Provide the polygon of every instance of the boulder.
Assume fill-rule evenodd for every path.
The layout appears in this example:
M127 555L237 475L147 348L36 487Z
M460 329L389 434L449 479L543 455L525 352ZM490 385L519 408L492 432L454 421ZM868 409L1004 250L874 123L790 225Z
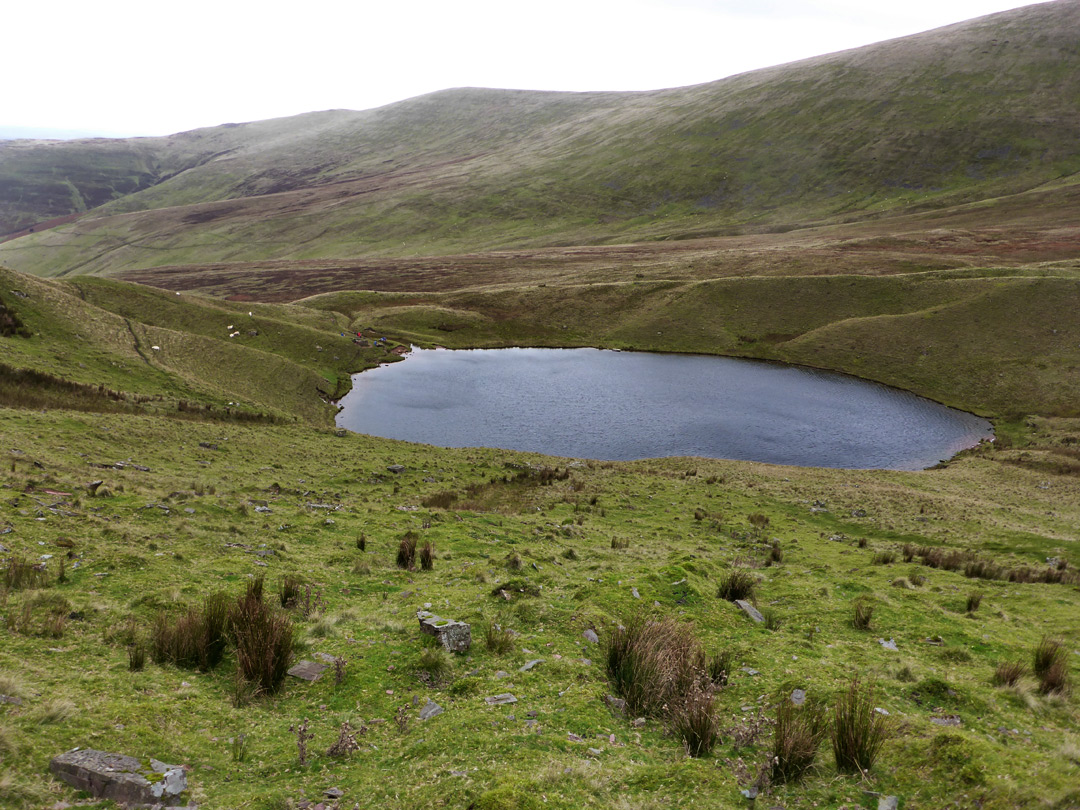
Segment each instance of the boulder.
M764 617L753 605L746 601L742 600L735 600L735 604L749 616L756 623L760 623L764 621Z
M182 795L187 789L186 775L183 766L170 765L151 759L141 761L133 757L89 749L76 749L52 758L49 770L58 778L79 790L88 792L96 799L108 799L128 807L179 806L186 804Z
M448 652L465 652L471 647L471 628L469 624L453 620L445 619L427 611L421 610L417 614L422 632L435 637Z

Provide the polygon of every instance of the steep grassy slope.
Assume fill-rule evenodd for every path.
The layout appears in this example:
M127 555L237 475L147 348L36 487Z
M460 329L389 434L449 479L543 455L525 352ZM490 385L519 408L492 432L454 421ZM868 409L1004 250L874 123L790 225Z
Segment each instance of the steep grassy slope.
M25 369L76 383L130 395L150 409L176 409L179 402L208 404L222 411L256 412L317 422L329 420L333 411L325 402L348 388L348 373L370 366L385 356L385 351L354 345L332 314L274 305L236 305L193 298L100 279L82 279L75 283L46 281L0 269L6 307L15 313L31 336L4 338L1 362L8 369Z
M474 90L447 91L362 113L336 112L187 133L150 145L162 161L190 167L73 223L0 245L0 259L17 268L48 275L211 261L448 253L480 249L716 234L734 229L786 229L817 221L870 217L1010 194L1076 175L1080 161L1074 135L1080 123L1080 2L1058 0L899 40L687 88L634 94L577 94ZM7 160L8 171L18 173L19 160Z

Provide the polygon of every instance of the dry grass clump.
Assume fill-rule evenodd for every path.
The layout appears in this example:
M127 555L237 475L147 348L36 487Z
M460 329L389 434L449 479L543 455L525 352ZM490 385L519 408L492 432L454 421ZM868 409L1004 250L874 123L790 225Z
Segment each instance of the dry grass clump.
M1015 686L1019 681L1023 677L1027 674L1027 665L1020 661L998 662L992 677L992 682L994 686Z
M280 689L292 659L294 632L292 622L286 613L272 610L261 600L246 596L238 599L229 610L228 619L236 649L238 670L244 681L252 685L257 693L274 694Z
M407 570L412 570L415 565L417 535L413 532L409 531L404 534L400 540L396 560L397 567Z
M853 604L852 624L855 629L864 630L869 630L874 609L873 605L865 599L858 599Z
M825 708L821 703L811 702L798 707L788 698L782 697L777 704L772 753L772 780L778 782L798 781L813 764L818 748L829 730Z
M286 575L279 585L279 596L281 607L286 608L294 608L299 602L303 583L300 578L294 575ZM259 590L259 601L261 601L261 587Z
M735 569L728 572L720 581L717 593L718 598L728 601L745 600L753 597L756 585L756 579L750 572L742 569Z
M1033 658L1033 671L1039 682L1039 691L1043 694L1064 694L1070 691L1071 686L1069 680L1067 654L1061 640L1049 637L1043 637L1035 648Z
M981 603L983 596L982 592L972 592L967 596L966 605L966 610L969 614L973 613L977 610Z
M715 688L704 653L690 626L668 618L656 622L639 615L614 631L607 640L606 671L616 693L625 700L630 714L659 718L680 738L690 756L700 756L710 751L720 737L713 702Z
M499 624L492 622L488 626L485 632L484 640L485 646L489 651L501 655L509 652L512 647L514 635L509 629L502 628Z
M46 568L44 564L30 563L12 556L8 561L3 573L3 587L5 591L11 591L45 587L48 583L48 577Z
M434 547L430 541L425 541L419 552L420 565L422 570L428 571L432 570L435 556Z
M415 667L418 676L426 685L433 686L443 684L448 680L452 670L452 664L444 650L439 647L424 647L421 651Z
M866 773L870 770L884 743L892 732L891 725L885 716L874 711L874 687L872 683L864 686L860 681L859 676L855 674L846 690L839 695L833 714L831 737L836 765L840 772Z
M216 594L205 598L202 608L193 608L174 620L166 612L158 613L151 631L150 650L152 659L159 664L169 663L179 667L207 671L214 669L223 658L227 644L227 633L229 618L229 600L225 594Z

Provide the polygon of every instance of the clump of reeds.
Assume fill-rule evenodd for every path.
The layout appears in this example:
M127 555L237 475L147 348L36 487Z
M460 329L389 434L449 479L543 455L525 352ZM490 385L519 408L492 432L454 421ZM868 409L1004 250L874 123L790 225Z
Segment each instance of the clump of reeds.
M727 601L745 600L753 597L756 585L756 579L750 572L742 569L733 569L720 579L716 596Z
M824 706L817 702L809 702L797 707L788 697L784 696L777 701L772 753L772 780L779 782L789 782L799 780L812 765L822 741L830 729Z
M859 675L854 675L847 689L839 695L834 709L831 736L833 750L837 769L842 772L869 772L884 743L891 734L891 727L887 718L874 710L874 687L872 683L864 685L860 682Z

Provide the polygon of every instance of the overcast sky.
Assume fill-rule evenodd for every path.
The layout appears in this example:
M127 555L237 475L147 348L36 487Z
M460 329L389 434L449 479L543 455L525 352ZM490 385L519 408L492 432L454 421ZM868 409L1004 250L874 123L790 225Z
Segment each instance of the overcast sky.
M5 86L0 97L0 127L50 128L115 135L159 135L228 122L257 120L333 108L365 109L448 87L472 86L556 90L645 90L708 82L738 73L914 33L1028 4L1006 0L550 0L538 4L501 0L347 0L313 0L277 4L244 0L95 0L6 3L3 13Z

